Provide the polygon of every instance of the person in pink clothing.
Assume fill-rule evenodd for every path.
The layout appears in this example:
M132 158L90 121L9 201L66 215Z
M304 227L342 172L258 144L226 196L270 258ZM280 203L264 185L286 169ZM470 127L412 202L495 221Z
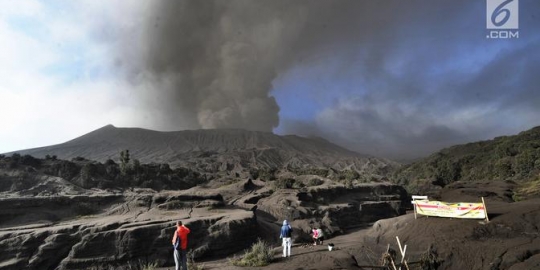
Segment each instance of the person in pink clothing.
M176 270L188 270L187 265L187 254L188 234L190 233L190 229L184 225L183 225L181 221L176 221L176 229L172 239L172 243L174 248L174 261L175 259Z
M316 229L318 228L312 228L312 237L314 242L313 245L317 245L319 236L318 237L318 232L320 232Z

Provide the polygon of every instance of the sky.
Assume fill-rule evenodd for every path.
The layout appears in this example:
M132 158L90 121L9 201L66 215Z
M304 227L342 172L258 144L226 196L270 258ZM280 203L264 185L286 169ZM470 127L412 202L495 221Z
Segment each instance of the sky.
M253 1L247 0L217 1L130 1L112 0L44 1L0 1L0 153L62 143L109 124L119 127L137 127L165 131L196 129L232 128L319 137L360 153L400 160L410 160L426 156L448 146L519 133L540 124L540 2L536 0L518 0L498 10L509 9L510 21L517 19L519 38L486 38L490 33L486 26L495 10L487 10L486 0L420 0L398 1L338 0ZM501 11L495 22L503 22L505 14ZM502 0L489 0L496 7Z

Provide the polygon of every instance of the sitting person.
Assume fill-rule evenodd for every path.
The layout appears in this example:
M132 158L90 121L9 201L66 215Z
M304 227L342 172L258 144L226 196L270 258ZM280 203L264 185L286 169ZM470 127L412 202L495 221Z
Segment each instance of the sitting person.
M317 240L318 240L320 245L323 245L324 235L322 229L318 228L317 229L317 237L318 235Z
M312 228L312 237L314 242L313 245L317 245L319 236L318 234L319 232L317 228Z

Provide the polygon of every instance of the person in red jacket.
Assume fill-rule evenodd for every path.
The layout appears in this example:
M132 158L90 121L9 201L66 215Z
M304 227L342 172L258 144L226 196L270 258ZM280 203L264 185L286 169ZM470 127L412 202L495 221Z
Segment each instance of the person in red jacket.
M184 225L183 225L181 221L176 221L176 229L172 239L172 243L174 248L174 257L176 268L176 270L180 270L180 265L182 270L188 270L187 265L187 254L188 234L190 233L190 229Z

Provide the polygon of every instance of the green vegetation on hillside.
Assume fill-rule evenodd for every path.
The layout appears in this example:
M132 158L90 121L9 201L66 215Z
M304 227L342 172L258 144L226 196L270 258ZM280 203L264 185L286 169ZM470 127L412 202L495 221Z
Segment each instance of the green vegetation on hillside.
M521 183L527 183L533 181L538 181L540 173L540 127L536 127L530 130L522 132L518 135L498 137L492 140L477 142L454 146L443 150L415 163L403 167L395 173L392 178L396 183L404 185L412 192L420 190L427 184L432 184L443 187L448 184L457 181L477 181L512 180Z

